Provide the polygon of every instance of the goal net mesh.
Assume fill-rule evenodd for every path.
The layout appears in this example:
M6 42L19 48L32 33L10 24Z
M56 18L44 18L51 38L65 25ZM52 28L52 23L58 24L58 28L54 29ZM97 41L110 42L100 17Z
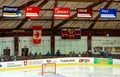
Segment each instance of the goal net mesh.
M42 75L45 75L48 74L46 75L51 74L56 74L56 64L54 63L50 63L46 64L42 64Z

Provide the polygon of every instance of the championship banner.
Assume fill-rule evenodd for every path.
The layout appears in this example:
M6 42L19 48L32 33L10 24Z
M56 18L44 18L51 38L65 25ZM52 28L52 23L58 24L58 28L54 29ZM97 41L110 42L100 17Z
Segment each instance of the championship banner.
M54 18L69 18L70 16L70 8L64 7L55 7L54 10Z
M35 6L29 6L25 7L25 16L28 18L39 18L40 14L40 8Z
M41 42L41 34L42 26L33 26L33 44L40 44Z
M108 8L110 9L106 8L101 8L100 11L100 17L103 18L116 18L117 16L117 9L112 9Z
M83 17L84 18L91 18L92 16L92 8L77 8L77 17L79 18Z
M3 6L2 12L2 16L5 17L14 17L12 18L17 17L21 16L20 12L19 11L19 7L15 6Z

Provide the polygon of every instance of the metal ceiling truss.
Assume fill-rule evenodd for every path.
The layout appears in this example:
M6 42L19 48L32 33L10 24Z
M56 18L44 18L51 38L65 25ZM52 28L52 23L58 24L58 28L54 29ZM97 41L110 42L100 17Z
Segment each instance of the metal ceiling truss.
M57 1L61 1L74 2L101 2L103 0L59 0ZM105 2L109 2L109 0L104 0ZM120 1L114 0L114 2L120 2Z
M98 14L95 19L89 27L88 29L92 29L96 23L99 19L100 14ZM110 0L104 7L104 8L108 8L112 3L114 0Z
M69 21L89 21L93 23L89 26L88 30L91 30L94 26L96 23L96 22L100 22L113 21L120 21L119 19L117 20L118 19L114 20L106 20L108 19L103 20L99 20L99 14L97 15L95 19L73 19L76 17L77 13L73 14L70 18L66 19L63 20L64 19L54 19L53 15L52 18L45 18L35 19L31 19L31 21L52 21L51 29L47 29L46 31L51 30L54 32L56 32L65 24ZM95 7L104 2L108 2L107 3L104 8L108 8L112 3L113 2L120 2L120 1L108 0L54 0L55 2L54 6L57 6L58 2L61 1L72 2L70 1L75 2L95 2L87 7L85 8L91 8ZM28 20L28 18L19 19L15 18L17 19L8 18L10 19L6 18L8 19L4 18L2 18L2 15L0 18L1 21L21 21L21 23L20 23L13 29L6 30L4 29L0 29L2 31L8 31L6 32L16 30L21 30L21 28ZM24 9L25 6L29 6L35 3L39 2L39 0L30 0L30 1L25 4L24 4L20 6L20 10ZM42 2L37 6L42 7L49 1L51 0L43 0L43 2ZM56 20L61 20L63 21L62 22L56 25L54 25L55 21L58 21ZM53 9L52 9L42 9L40 10L53 11ZM25 31L29 31L33 29L24 29ZM99 10L92 10L95 12L99 12ZM70 10L73 11L77 11L74 9ZM117 11L120 12L120 10ZM0 9L2 9L1 7Z
M70 20L74 19L76 17L77 13L73 14L70 18L64 20L62 20L64 21L60 23L54 27L54 31L58 31L56 30L60 29L60 27L61 27L65 24ZM102 0L98 3L95 3L85 8L92 8L104 2L104 0Z
M28 18L26 18L22 20L21 23L16 26L16 28L13 28L16 30L21 28L28 20ZM48 1L45 0L40 4L39 3L38 7L42 7L49 1L47 0ZM31 2L30 5L32 4ZM38 0L36 0L36 1L37 1Z

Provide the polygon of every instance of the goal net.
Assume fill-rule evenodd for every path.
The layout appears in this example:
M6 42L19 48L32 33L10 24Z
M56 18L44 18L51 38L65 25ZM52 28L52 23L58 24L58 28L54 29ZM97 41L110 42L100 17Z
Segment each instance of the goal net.
M47 75L52 74L56 74L56 64L54 63L48 63L46 64L42 64L42 75L46 75L47 73Z

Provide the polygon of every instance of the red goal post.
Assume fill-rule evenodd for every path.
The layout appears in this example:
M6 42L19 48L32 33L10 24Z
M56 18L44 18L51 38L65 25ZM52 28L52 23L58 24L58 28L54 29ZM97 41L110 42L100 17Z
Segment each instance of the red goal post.
M56 64L54 63L44 63L46 64L42 64L42 75L49 74L56 74Z

